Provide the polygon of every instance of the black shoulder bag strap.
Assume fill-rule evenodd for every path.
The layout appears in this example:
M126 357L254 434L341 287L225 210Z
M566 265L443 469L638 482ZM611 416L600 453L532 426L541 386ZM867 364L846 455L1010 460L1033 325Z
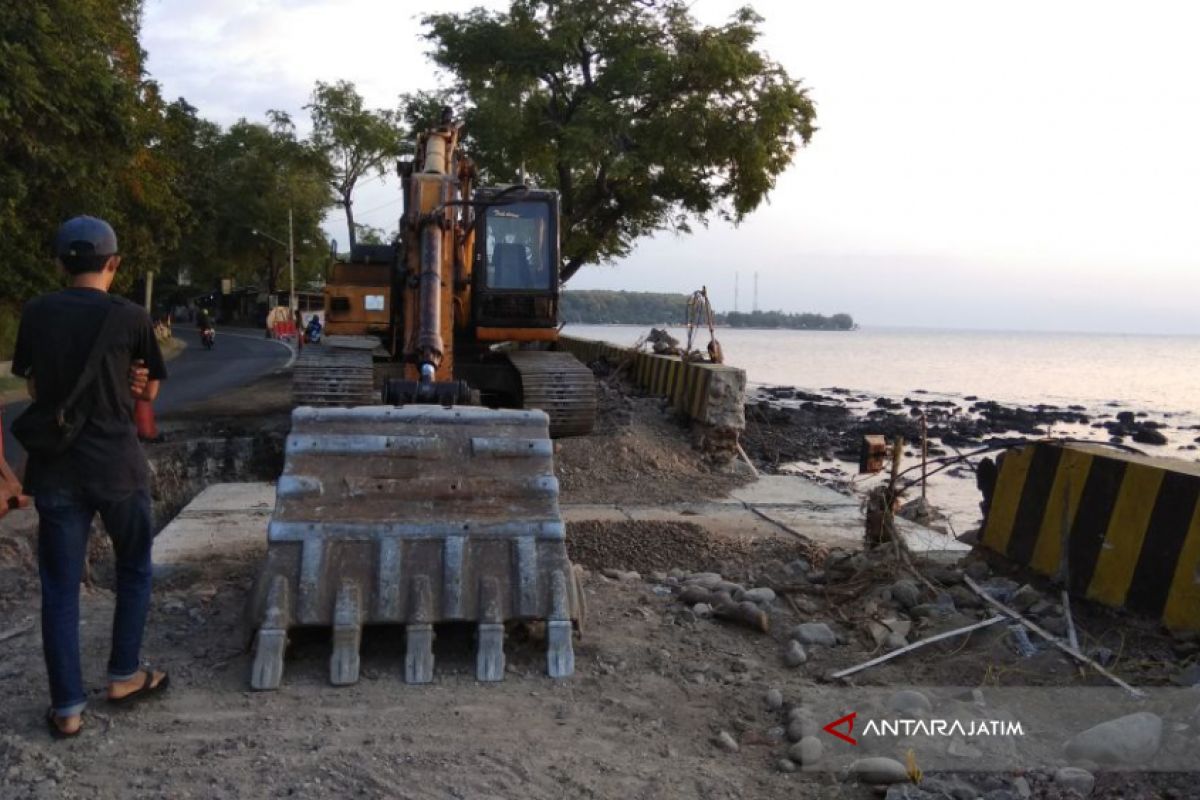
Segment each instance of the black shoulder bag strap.
M102 361L110 346L117 328L118 316L117 312L118 303L112 299L107 312L85 364L71 392L56 410L56 417L61 427L67 425L67 417L96 378ZM80 426L85 420L80 418L79 422Z

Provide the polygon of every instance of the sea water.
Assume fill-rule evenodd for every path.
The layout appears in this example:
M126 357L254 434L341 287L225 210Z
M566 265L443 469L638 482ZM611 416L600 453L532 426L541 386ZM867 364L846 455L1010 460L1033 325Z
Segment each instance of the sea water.
M1148 453L1195 459L1196 451L1183 451L1200 432L1189 428L1200 423L1200 336L1180 336L952 330L868 327L849 332L780 330L716 329L727 364L745 369L751 390L759 386L790 386L815 393L836 387L874 396L951 400L966 408L969 397L1012 405L1082 406L1093 418L1112 417L1120 410L1143 412L1162 424L1171 443L1164 447L1139 446ZM930 499L946 508L960 529L978 523L978 494L971 481L940 479L930 485ZM564 334L630 346L649 331L649 325L571 325L563 329ZM1107 441L1106 430L1075 426L1053 429L1053 433ZM693 348L703 351L708 341L708 330L698 331ZM822 466L827 475L835 465L847 480L853 479L846 464ZM684 328L667 328L681 342L687 341Z

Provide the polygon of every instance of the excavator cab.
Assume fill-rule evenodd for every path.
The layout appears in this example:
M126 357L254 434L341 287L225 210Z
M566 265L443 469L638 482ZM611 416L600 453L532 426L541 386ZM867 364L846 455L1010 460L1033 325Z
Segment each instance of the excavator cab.
M559 292L559 201L557 192L537 190L524 191L512 200L496 199L500 192L512 190L480 189L474 198L480 205L476 218L474 269L474 323L481 339L494 341L511 338L504 333L527 328L552 329L556 327Z

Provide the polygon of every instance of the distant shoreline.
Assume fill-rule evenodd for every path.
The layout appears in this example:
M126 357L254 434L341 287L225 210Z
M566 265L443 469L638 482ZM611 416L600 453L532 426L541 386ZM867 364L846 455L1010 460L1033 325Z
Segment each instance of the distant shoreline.
M781 326L773 327L735 326L718 324L713 324L715 330L777 331L822 332L842 333L855 332L860 331L860 326L856 324L851 328L806 328ZM568 329L572 326L607 327L636 327L678 329L686 329L686 324L680 323L655 323L621 322L600 323L592 322L568 322L564 324L564 329ZM706 329L708 325L697 325L696 329Z

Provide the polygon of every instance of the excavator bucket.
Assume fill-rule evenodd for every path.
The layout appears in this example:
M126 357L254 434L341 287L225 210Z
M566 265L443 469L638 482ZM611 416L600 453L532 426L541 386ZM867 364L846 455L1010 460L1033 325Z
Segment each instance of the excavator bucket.
M548 673L555 678L570 676L574 667L572 632L581 621L583 599L567 556L546 414L540 411L411 405L295 409L269 532L267 557L251 601L250 616L257 628L251 686L261 690L277 688L281 681L288 630L302 625L332 629L331 682L338 686L358 681L361 628L369 624L405 625L405 679L412 684L432 681L434 625L451 621L477 624L477 679L492 682L503 678L505 622L545 621Z

